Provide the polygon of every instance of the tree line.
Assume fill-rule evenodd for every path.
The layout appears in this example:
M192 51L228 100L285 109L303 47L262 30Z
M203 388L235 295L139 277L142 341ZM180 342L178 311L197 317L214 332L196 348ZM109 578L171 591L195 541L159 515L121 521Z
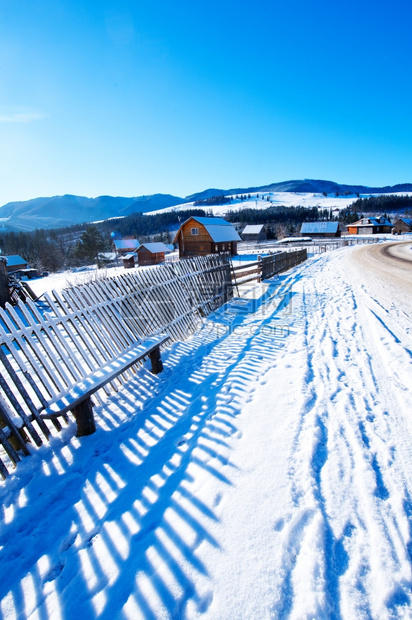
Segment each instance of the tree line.
M412 210L412 196L388 195L378 195L365 198L358 198L351 206L351 208L356 211L371 212L384 212L400 210L405 210L409 211Z

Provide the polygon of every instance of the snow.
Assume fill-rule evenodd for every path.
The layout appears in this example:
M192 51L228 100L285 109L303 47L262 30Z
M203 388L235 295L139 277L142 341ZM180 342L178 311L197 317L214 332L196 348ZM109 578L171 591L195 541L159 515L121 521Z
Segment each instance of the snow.
M346 196L342 195L337 196L333 195L325 196L321 193L272 192L251 193L251 198L244 200L236 199L235 195L232 196L233 202L229 204L217 205L194 205L194 202L188 202L183 204L146 213L146 215L151 215L172 212L177 212L189 209L201 209L211 211L214 216L224 216L228 214L245 208L262 209L266 209L272 206L278 206L295 207L299 206L308 208L317 207L321 209L334 210L338 211L349 207L352 203L358 199L357 195ZM378 196L382 194L362 194L359 198L366 198L372 196ZM412 192L400 192L392 195L398 196L407 195L412 195Z
M248 290L206 319L201 330L182 343L175 343L164 355L165 372L154 377L145 367L104 405L95 407L99 430L89 438L76 439L74 423L23 461L1 488L2 520L0 539L0 614L5 618L191 618L219 619L318 618L411 618L412 482L412 398L410 383L412 361L411 274L402 265L389 271L378 259L379 245L339 249L315 256L288 273ZM396 248L405 259L412 255L410 243Z

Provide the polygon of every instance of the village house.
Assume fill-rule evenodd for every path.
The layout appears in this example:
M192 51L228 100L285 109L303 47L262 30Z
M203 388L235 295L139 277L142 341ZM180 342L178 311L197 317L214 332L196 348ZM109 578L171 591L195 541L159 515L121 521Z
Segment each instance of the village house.
M136 266L137 254L132 252L133 253L129 253L121 255L121 260L123 261L123 265L125 269L128 269L133 268Z
M254 242L258 242L267 240L267 233L266 229L264 225L247 225L244 229L242 233L242 237L243 241Z
M403 218L398 219L395 223L392 229L393 234L399 234L412 232L412 218L403 217Z
M21 256L17 255L12 255L4 257L7 259L6 269L7 267L7 273L10 273L15 272L20 270L24 270L28 268L28 263Z
M387 233L391 233L392 227L391 223L386 217L380 216L382 217L365 217L358 221L353 223L346 225L347 233L354 235Z
M166 253L170 253L169 249L164 243L160 242L155 242L153 243L145 243L140 245L137 251L137 254L139 266L156 265L164 262Z
M316 222L307 222L302 224L300 232L301 236L309 236L313 238L333 238L340 237L339 222L337 221L318 221Z
M139 241L133 238L132 239L128 239L114 240L113 242L117 253L119 257L123 256L127 254L132 253L136 251L140 245Z
M222 218L195 217L191 217L180 226L180 227L173 241L179 245L179 257L188 257L193 256L227 252L231 255L237 254L237 242L241 240L235 228L228 222Z

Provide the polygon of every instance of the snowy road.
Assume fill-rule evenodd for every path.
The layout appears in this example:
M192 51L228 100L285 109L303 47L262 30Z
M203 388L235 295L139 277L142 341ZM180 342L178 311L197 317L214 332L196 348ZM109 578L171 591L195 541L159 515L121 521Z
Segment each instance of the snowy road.
M391 289L393 294L401 299L401 305L405 296L403 293L405 292L412 296L412 241L405 243L388 243L362 247L356 254L358 265L365 268L365 277L369 279L370 275L374 275L378 277L384 287Z
M345 248L318 256L249 295L249 300L236 300L212 316L191 340L174 346L166 359L164 374L155 377L143 369L139 379L98 410L100 431L80 443L73 435L74 429L66 430L65 445L56 437L54 458L47 446L23 462L2 489L3 518L0 537L0 611L5 618L203 618L207 620L286 618L382 619L412 618L412 327L409 290L394 278L393 270L385 274L374 247Z

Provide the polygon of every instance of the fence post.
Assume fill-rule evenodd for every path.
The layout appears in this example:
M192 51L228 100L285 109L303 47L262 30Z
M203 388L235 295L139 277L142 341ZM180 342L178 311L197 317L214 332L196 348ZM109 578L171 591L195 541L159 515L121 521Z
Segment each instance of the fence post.
M0 307L5 308L5 303L11 303L10 292L9 294L8 277L6 264L6 260L4 257L0 257Z

